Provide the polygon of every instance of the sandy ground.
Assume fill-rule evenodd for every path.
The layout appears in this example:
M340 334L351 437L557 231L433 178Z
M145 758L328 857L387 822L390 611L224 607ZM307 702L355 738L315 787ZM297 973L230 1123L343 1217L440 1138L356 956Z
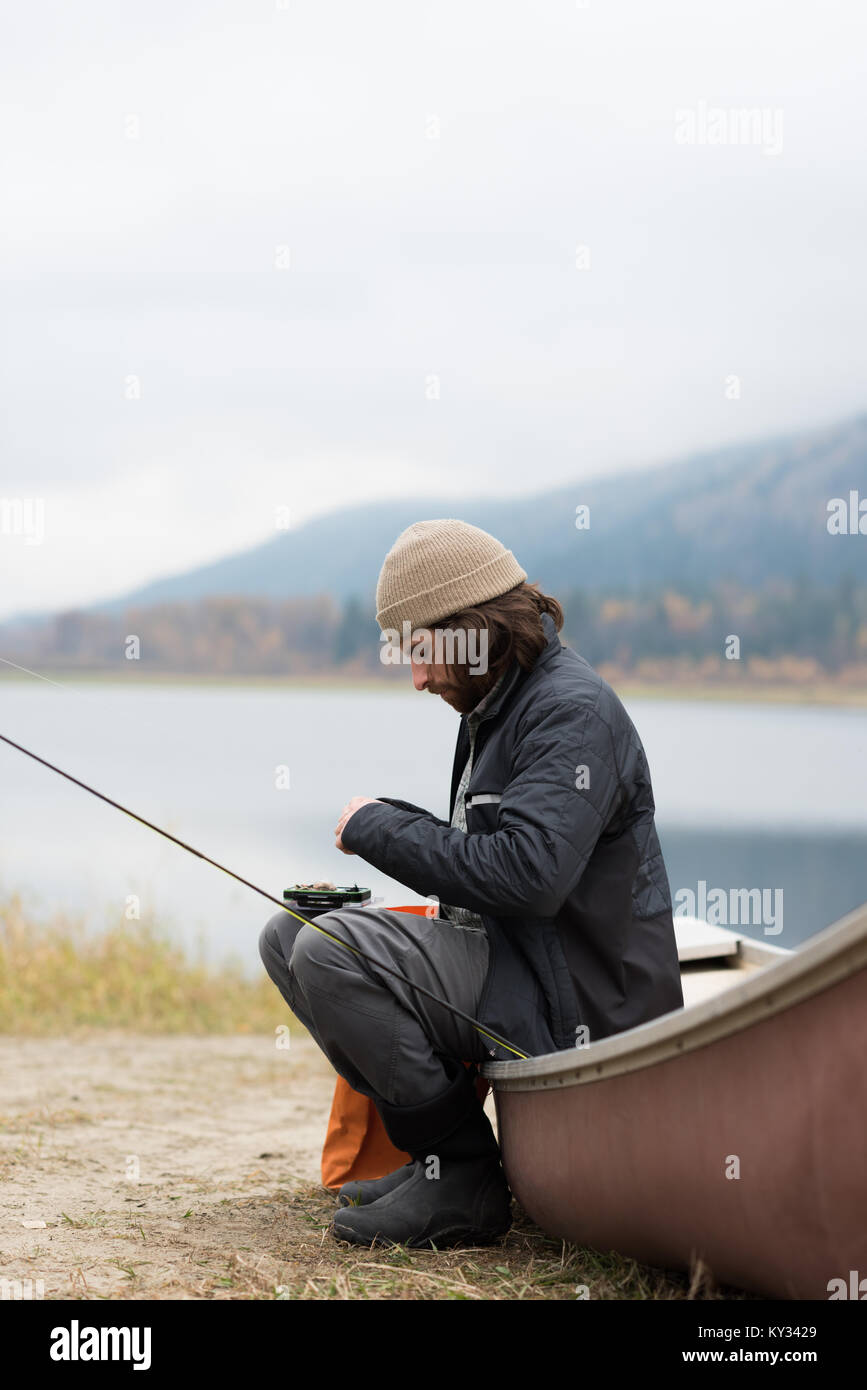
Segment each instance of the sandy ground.
M211 1297L213 1279L269 1288L296 1272L297 1238L282 1239L287 1214L295 1216L318 1250L322 1233L304 1224L291 1198L311 1189L332 1209L335 1201L320 1185L319 1159L333 1090L333 1070L309 1038L293 1039L289 1049L277 1049L274 1037L177 1038L104 1034L85 1040L0 1038L0 1278L42 1281L45 1297Z
M118 1033L77 1040L0 1038L0 1280L30 1280L43 1298L215 1298L321 1295L334 1277L337 1243L326 1231L336 1198L320 1185L320 1159L335 1073L310 1039L293 1037L289 1049L277 1048L273 1037L143 1037Z

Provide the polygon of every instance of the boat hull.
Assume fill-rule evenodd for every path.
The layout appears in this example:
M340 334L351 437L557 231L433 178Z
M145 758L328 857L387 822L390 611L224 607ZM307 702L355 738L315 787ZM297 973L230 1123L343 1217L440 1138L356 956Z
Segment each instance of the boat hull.
M567 1075L546 1078L541 1090L494 1086L504 1166L512 1191L529 1215L549 1234L601 1250L616 1250L653 1266L689 1270L701 1259L716 1281L772 1297L827 1300L831 1280L867 1275L867 969L862 968L780 1011L769 997L768 1015L674 1056L587 1084L570 1084Z

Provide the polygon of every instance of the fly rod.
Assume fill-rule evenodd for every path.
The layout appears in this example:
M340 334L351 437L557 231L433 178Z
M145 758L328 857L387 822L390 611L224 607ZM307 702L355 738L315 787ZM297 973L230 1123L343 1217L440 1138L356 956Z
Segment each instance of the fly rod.
M247 887L330 940L350 951L377 968L391 975L432 1002L444 1008L463 1021L472 1025L481 1035L522 1059L527 1059L527 1054L450 1003L410 980L399 971L376 960L358 948L294 910L266 891L182 840L4 735L0 735L0 740L111 806Z

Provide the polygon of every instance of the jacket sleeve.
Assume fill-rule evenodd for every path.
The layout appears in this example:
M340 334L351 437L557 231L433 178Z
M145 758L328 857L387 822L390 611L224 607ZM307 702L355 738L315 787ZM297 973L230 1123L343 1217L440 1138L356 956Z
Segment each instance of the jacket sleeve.
M581 877L599 836L623 800L610 730L593 708L563 702L530 712L517 732L508 782L501 795L497 829L489 833L466 833L418 812L392 805L364 805L349 819L342 835L343 844L383 872L423 895L435 895L443 901L489 916L554 917ZM588 768L580 779L577 769Z
M417 814L432 820L441 825L448 825L448 822L437 817L432 813L411 803L397 799L385 797L380 797L375 799L387 805L396 807L402 810Z

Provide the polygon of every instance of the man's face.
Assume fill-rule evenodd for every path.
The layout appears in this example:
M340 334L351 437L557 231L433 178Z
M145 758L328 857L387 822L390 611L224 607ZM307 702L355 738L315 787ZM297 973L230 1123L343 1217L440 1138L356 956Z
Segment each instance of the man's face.
M454 683L445 664L438 662L418 662L414 658L410 668L413 673L413 684L417 691L427 691L429 695L437 695L460 714L468 714L481 700L490 687L490 681L483 676L475 677L468 688ZM414 632L410 652L416 654L423 644L427 645L428 651L433 651L433 631L429 628L418 628Z
M439 696L460 714L469 713L484 695L484 681L480 682L478 689L458 687L451 679L448 669L444 664L435 662L427 663L417 661L413 659L411 663L412 676L415 689ZM434 635L431 629L417 629L413 634L411 653L415 654L427 639L428 650L434 650L433 643Z

